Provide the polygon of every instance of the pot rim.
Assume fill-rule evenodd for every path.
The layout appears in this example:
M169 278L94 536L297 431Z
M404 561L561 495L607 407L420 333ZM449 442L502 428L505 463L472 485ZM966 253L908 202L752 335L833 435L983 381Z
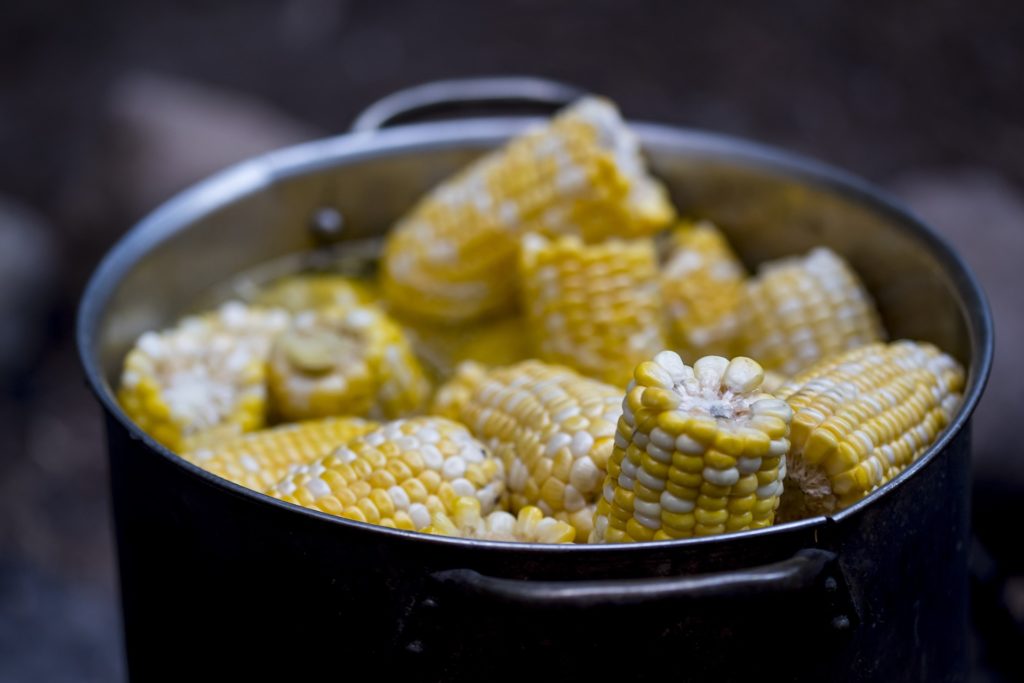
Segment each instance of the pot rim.
M397 154L453 147L492 148L539 119L535 117L504 117L500 118L470 118L402 125L386 129L342 134L272 151L235 164L183 190L139 221L111 247L92 274L81 298L76 323L76 343L87 382L107 413L117 419L132 438L142 440L155 454L227 494L246 497L258 504L277 506L282 511L336 524L412 542L492 548L499 551L540 553L623 552L622 544L576 544L554 545L479 540L430 535L358 522L281 501L229 481L200 468L153 440L123 412L99 365L96 344L97 329L116 286L144 255L207 212L269 187L277 180L327 167ZM871 210L888 216L934 255L953 281L967 326L971 350L965 394L954 419L937 441L901 474L854 505L839 512L752 530L716 536L630 544L635 548L710 545L748 538L796 533L849 519L884 496L890 495L934 459L965 426L978 403L990 373L993 353L993 325L988 302L974 274L949 243L907 208L875 186L847 172L815 160L763 144L721 134L662 124L630 121L645 148L674 148L695 157L732 160L777 171L802 183L825 187L851 198Z

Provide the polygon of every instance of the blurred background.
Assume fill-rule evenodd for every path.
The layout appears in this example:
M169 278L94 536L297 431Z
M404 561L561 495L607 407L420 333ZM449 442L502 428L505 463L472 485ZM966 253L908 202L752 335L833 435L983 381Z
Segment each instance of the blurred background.
M1024 315L1017 300L1024 257L1024 4L1014 0L896 2L892 0L700 3L554 0L391 2L318 0L77 3L69 0L9 0L0 7L0 600L0 681L115 681L124 675L100 413L84 385L70 335L74 310L86 278L106 249L140 217L178 190L228 164L272 148L343 131L362 108L393 90L433 79L490 74L536 74L575 83L615 98L628 116L730 133L797 150L860 174L903 199L955 243L980 276L994 308L998 338L996 369L975 423L974 625L978 681L1024 680L1016 644L1024 642L1024 547L1012 521L1024 501L1024 449L1015 420L1024 417L1024 388L1018 350L1024 342Z

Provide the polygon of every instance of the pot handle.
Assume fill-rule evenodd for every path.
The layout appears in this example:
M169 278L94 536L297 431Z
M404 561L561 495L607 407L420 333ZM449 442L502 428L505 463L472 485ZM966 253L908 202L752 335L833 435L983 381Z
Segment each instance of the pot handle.
M662 578L580 581L536 581L499 578L468 569L441 570L428 575L426 584L412 592L399 619L396 647L403 664L413 671L439 671L438 680L479 680L479 671L494 672L498 680L526 680L542 671L545 680L609 679L614 680L665 680L654 676L659 668L637 669L635 663L664 661L666 655L685 665L688 680L745 680L764 677L766 663L779 660L782 642L798 644L810 654L801 661L802 680L829 680L829 667L855 640L858 617L835 553L819 549L805 549L782 561L741 570ZM614 656L626 651L630 654L623 660Z
M378 130L398 121L411 119L420 114L453 111L481 105L522 107L526 105L554 110L568 104L586 93L584 89L556 81L537 77L517 76L439 80L397 91L373 103L358 115L350 129L354 132Z
M489 601L532 608L583 609L602 606L628 607L669 601L710 602L721 600L742 600L764 596L781 596L809 591L819 591L831 605L832 627L842 630L849 627L855 616L835 553L820 549L803 549L784 561L739 570L696 575L622 580L560 581L528 581L487 576L470 569L443 570L433 574L432 579L448 589Z

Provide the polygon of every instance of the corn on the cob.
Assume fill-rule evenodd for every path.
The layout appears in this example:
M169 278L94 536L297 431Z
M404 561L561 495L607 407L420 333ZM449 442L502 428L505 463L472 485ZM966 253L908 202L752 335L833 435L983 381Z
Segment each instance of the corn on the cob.
M816 248L804 257L791 257L764 264L756 278L749 282L744 300L742 320L743 353L759 361L765 368L792 375L820 359L876 341L883 340L885 336L874 303L856 274L843 259L827 248Z
M665 351L638 366L623 405L602 495L597 507L591 542L647 541L717 534L771 526L783 484L791 411L785 402L759 392L764 370L752 359L706 356L687 367L675 352Z
M420 417L390 422L341 446L333 453L309 464L298 466L267 492L269 496L350 519L396 528L419 531L431 525L431 515L436 512L452 513L459 497L470 496L477 498L486 513L502 502L504 491L503 465L462 425L440 417Z
M337 447L375 428L374 423L359 418L339 417L287 424L234 437L186 453L183 457L209 471L233 482L261 492L282 479L293 465L309 463L334 451Z
M636 138L625 126L613 104L604 99L588 97L566 109L545 126L531 129L501 149L482 158L426 195L391 231L384 252L382 274L384 294L394 308L432 320L463 321L513 307L516 291L514 271L519 237L529 231L550 235L575 234L589 241L651 234L671 220L674 212L661 185L646 173Z
M119 400L127 415L152 437L170 449L182 452L200 443L257 429L263 426L266 412L265 367L273 337L287 326L289 316L285 311L250 308L238 302L229 302L214 312L184 318L171 330L144 333L126 357L118 393Z
M555 544L572 542L575 536L575 529L567 523L545 516L539 508L532 506L522 507L516 516L504 511L494 511L482 517L480 501L472 497L463 497L456 500L452 513L434 512L430 526L422 530L426 533L458 537L500 541L529 542Z
M745 286L746 272L721 232L712 223L703 222L693 225L682 225L671 233L670 253L661 273L661 288L673 341L684 357L698 357L710 354L732 356L737 350L737 340L739 333L739 312Z
M272 405L276 413L288 421L335 415L349 415L391 418L408 414L421 407L429 391L429 385L400 326L374 306L358 306L353 308L334 308L297 314L288 330L281 334L274 345L269 366L269 386Z
M586 538L593 522L593 505L599 495L621 405L622 390L579 375L570 369L531 360L503 368L486 369L474 363L464 363L453 379L439 391L434 404L435 412L461 421L503 461L506 473L511 512L516 512L529 505L537 506L544 514L569 523L576 528L578 538Z
M818 362L780 389L777 395L786 400L794 411L786 491L779 517L787 520L817 514L826 514L848 507L903 471L929 447L952 418L959 403L964 377L960 364L930 344L904 341L888 344L876 343Z
M294 312L332 308L350 308L373 302L376 298L369 283L338 274L315 273L289 276L279 279L260 291L253 301L257 305L279 308Z
M551 240L532 233L525 236L521 244L520 261L521 300L536 352L542 360L569 366L584 374L624 388L637 363L665 347L656 255L651 239L626 241L612 240L588 246L575 236L564 236Z

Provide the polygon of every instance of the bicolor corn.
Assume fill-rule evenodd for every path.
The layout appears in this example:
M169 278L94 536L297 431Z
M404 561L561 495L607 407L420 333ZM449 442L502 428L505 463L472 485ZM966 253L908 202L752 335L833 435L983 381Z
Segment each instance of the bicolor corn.
M431 525L431 514L438 512L452 513L459 497L472 496L479 501L484 512L489 512L502 504L505 486L503 466L464 426L441 417L417 417L387 423L338 447L332 454L293 469L267 493L279 499L350 519L395 528L419 531Z
M569 366L584 374L621 387L627 384L637 363L666 347L656 254L652 240L611 240L588 246L577 237L570 236L548 239L533 233L524 236L520 256L521 298L536 355L542 360Z
M567 522L576 528L578 538L586 538L593 523L593 506L599 495L621 408L622 390L581 376L570 369L530 360L509 367L489 369L470 363L462 365L455 378L440 390L435 400L434 411L463 422L503 463L506 471L511 512L515 512L533 504L545 514Z
M473 497L462 497L456 501L450 513L440 512L433 513L431 525L421 531L425 533L486 540L544 543L571 543L575 537L575 529L567 523L545 516L539 508L532 506L522 507L516 516L499 509L483 516L479 500Z
M875 343L824 360L799 374L777 392L794 410L786 492L782 513L786 519L833 512L849 506L901 473L927 449L951 420L959 403L964 380L963 368L953 359L928 343L901 341L888 344Z
M710 535L766 527L773 522L786 471L785 461L792 412L785 402L760 392L764 370L750 358L703 357L688 367L675 352L666 351L639 365L624 401L600 501L597 507L591 542L649 541Z
M282 310L251 308L237 302L228 302L212 313L184 318L173 328L160 332L147 332L140 337L125 359L118 396L124 410L145 432L170 449L181 452L216 439L258 429L264 425L267 408L265 381L266 363L274 337L288 325L289 315Z
M661 272L661 288L673 343L683 356L694 358L710 354L731 356L736 352L740 326L739 314L745 286L746 272L722 233L708 221L691 225L682 225L673 230L670 237L670 252Z
M741 333L743 353L758 360L765 368L792 375L821 359L853 348L884 339L885 335L872 299L856 274L843 259L827 248L816 248L803 257L791 257L763 264L756 277L748 283L743 305Z
M306 464L331 453L339 446L374 428L374 423L359 418L345 417L332 417L283 425L218 441L184 454L186 459L217 475L251 489L262 492L280 480L293 465Z
M277 338L269 363L269 390L275 412L286 420L294 420L335 415L349 415L388 418L410 414L422 406L430 390L429 384L401 328L382 311L371 304L349 308L333 308L296 314L289 328Z
M574 234L591 243L616 236L629 237L651 234L671 221L674 212L661 185L646 172L637 140L625 125L614 106L606 100L589 96L569 107L546 124L528 130L501 149L483 157L427 194L389 233L382 260L382 288L391 307L435 321L465 321L512 308L516 298L515 263L520 237L529 231L547 235Z

